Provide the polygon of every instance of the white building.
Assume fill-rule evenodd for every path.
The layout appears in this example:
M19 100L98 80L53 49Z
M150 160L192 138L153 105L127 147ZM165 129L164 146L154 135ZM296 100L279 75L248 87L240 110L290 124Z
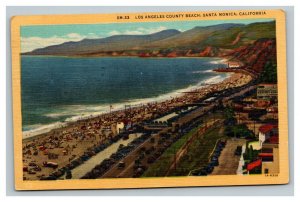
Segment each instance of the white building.
M116 126L116 130L118 134L123 130L125 126L123 122L118 122Z
M238 63L228 63L228 68L239 68L240 66L240 64Z

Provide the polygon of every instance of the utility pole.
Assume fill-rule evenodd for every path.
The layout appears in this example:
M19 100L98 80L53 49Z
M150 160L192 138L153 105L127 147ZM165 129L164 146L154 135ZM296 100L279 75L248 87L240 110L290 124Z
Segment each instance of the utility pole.
M177 158L175 148L174 149L174 156L175 160L174 165L174 169L176 172L176 166Z
M255 119L254 122L254 134L256 137L255 125Z

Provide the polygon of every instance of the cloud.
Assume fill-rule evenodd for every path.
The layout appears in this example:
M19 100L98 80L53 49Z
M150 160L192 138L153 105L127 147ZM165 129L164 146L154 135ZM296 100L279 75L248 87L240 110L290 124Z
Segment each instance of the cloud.
M103 37L94 33L88 33L86 37L87 38L93 39L94 38L101 38Z
M126 31L122 34L129 35L141 35L145 33L142 32L137 30L133 31L130 31L128 30Z
M108 34L112 36L115 35L119 35L123 33L120 32L115 30L108 33Z
M157 27L147 28L140 27L142 28L138 28L138 31L142 32L146 34L150 34L162 31L167 29L167 27L161 26Z
M167 29L167 27L161 26L158 27L146 28L141 27L136 29L137 30L126 30L122 32L115 30L112 31L107 34L112 35L137 35L150 34L162 31Z
M83 37L79 34L77 33L70 33L66 35L67 37L71 39L73 38L76 39L81 38Z

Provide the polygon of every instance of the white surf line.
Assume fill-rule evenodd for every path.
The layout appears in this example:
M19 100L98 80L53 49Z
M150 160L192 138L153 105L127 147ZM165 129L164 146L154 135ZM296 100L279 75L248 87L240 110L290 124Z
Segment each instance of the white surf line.
M150 103L157 102L163 102L170 99L176 97L182 93L180 92L197 90L205 88L203 85L213 85L219 83L223 81L229 77L231 73L221 73L224 77L217 75L201 81L194 85L185 88L174 90L170 92L153 97L146 98L142 99L137 99L129 100L129 102L121 103L113 103L114 109L112 112L120 111L124 108L123 106L127 104L130 105L146 105ZM49 132L54 129L57 129L68 126L68 124L83 120L88 120L91 118L95 118L109 113L109 111L105 110L99 113L96 109L95 112L91 112L87 114L82 115L78 115L71 117L67 118L64 122L57 122L47 125L42 126L31 130L22 132L22 139L25 139L40 135ZM105 105L101 106L94 106L95 108L100 107L109 109L109 105ZM209 70L212 71L214 70ZM215 73L218 74L220 73Z

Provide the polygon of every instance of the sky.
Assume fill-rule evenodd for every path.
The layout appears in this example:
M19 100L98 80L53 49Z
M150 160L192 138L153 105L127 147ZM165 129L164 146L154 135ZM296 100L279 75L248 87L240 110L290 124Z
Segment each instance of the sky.
M220 24L227 23L237 23L248 24L256 22L262 22L271 21L274 19L247 19L243 20L226 20L186 21L160 22L152 22L130 23L120 23L98 24L87 24L47 25L25 26L21 26L21 52L26 52L34 50L34 49L46 47L51 45L55 45L70 41L79 41L86 38L103 38L114 35L118 35L122 34L129 35L139 35L156 33L157 32L168 29L176 29L182 32L193 28L197 26L207 26Z

